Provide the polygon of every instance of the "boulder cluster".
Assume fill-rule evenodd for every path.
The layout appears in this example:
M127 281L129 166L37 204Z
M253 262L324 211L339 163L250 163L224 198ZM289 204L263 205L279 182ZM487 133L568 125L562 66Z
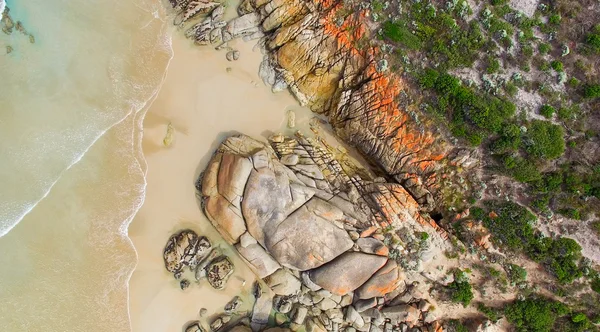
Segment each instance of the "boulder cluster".
M175 279L180 280L180 287L184 289L188 288L191 284L189 280L183 276L185 267L189 268L197 282L206 279L211 286L216 289L223 289L229 277L234 272L234 267L229 258L222 254L220 248L213 248L209 240L205 236L200 236L191 230L183 230L170 237L163 252L163 257L166 269L170 272L174 274Z
M417 280L412 275L417 274L445 248L442 231L433 227L435 223L420 215L417 202L398 184L368 181L346 174L337 160L317 141L298 134L296 138L273 135L266 144L243 135L229 137L220 146L196 184L204 212L226 241L232 245L269 290L258 288L255 294L256 302L247 325L255 331L263 330L269 324L272 308L277 312L276 321L295 330L303 327L311 331L351 331L404 330L420 327L437 332L439 325L428 311L429 307ZM195 261L183 251L184 263Z

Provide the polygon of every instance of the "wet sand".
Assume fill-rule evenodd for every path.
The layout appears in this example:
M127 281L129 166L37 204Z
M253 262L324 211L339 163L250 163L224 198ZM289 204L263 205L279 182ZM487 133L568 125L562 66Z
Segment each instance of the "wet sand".
M198 313L201 308L208 308L208 315L221 312L228 301L243 290L247 295L251 288L254 275L220 236L201 211L195 192L194 183L223 139L232 134L241 133L264 139L275 132L293 133L286 127L288 110L295 110L297 128L307 128L311 114L309 110L301 107L288 92L273 94L258 77L258 68L263 56L258 48L253 51L254 42L236 41L230 44L242 54L237 62L230 62L225 59L226 51L216 51L209 47L199 47L184 39L180 31L173 31L173 56L165 82L144 120L143 150L147 163L147 185L145 202L129 228L129 234L138 253L138 264L130 281L130 316L133 331L179 331L188 322L199 318ZM162 252L167 240L173 233L188 227L225 248L237 268L224 291L213 290L205 281L182 292L177 281L164 268ZM165 147L163 143L170 122L174 129L172 146ZM249 309L253 303L244 302L244 308Z

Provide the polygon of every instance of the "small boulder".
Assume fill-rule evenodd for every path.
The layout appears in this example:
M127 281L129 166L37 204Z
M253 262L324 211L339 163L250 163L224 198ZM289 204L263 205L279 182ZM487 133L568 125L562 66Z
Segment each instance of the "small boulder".
M301 286L301 282L292 274L283 268L278 270L264 279L266 283L273 292L278 295L292 295L300 291Z
M204 332L204 330L202 327L200 322L199 321L195 321L187 325L186 329L185 327L185 332Z
M234 266L231 262L226 256L222 256L212 261L206 268L206 273L208 281L211 286L216 289L223 289L225 286L229 277L234 271Z
M366 238L357 238L356 243L359 247L361 251L369 254L373 254L385 256L389 255L389 250L387 246L381 241L371 237Z
M406 322L410 325L418 320L420 316L421 312L416 308L410 305L399 305L397 306L382 308L381 312L384 317L396 322Z

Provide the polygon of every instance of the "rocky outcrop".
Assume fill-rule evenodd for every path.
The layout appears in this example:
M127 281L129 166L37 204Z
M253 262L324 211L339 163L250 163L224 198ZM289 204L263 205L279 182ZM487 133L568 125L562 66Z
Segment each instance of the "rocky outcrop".
M378 315L382 325L386 313L415 326L422 317L413 313L409 304L421 299L417 293L406 291L404 270L420 271L431 257L441 253L444 247L443 233L436 232L435 223L419 213L418 202L398 184L366 181L355 174L347 174L342 166L319 141L298 134L295 138L273 135L266 144L242 135L229 137L220 146L197 183L203 209L208 218L227 241L234 245L240 255L263 282L268 291L258 287L255 295L257 299L249 322L254 330L264 329L272 308L276 311L275 321L280 323L299 321L309 330L335 330L345 326L353 326L357 328L381 323L368 315ZM218 274L220 280L226 280L225 273L221 273L225 260L212 258L214 263L200 270L207 274L210 283L210 273ZM424 231L429 233L427 246L411 247ZM408 301L394 304L408 306L379 311L399 297ZM413 266L405 263L404 251L418 255L410 259L419 262ZM223 201L219 211L212 205L215 200ZM194 262L193 257L179 260ZM398 309L408 310L407 314L401 314Z
M440 139L433 128L420 119L416 110L410 110L402 105L405 84L402 78L379 65L385 56L376 46L370 46L367 40L371 37L364 18L367 9L350 7L345 2L322 0L298 0L289 1L244 0L238 9L241 16L224 23L221 10L217 7L206 19L190 28L186 34L200 44L214 44L218 49L233 38L255 39L265 36L263 43L268 52L259 69L265 83L272 85L275 92L288 87L301 104L310 106L315 112L325 114L337 134L345 141L353 145L387 174L392 179L404 186L419 204L421 210L432 210L435 205L432 192L437 186L436 172L439 167L438 163L447 153L448 145ZM199 8L210 7L208 0L198 1L172 0L183 17L188 17Z
M182 290L187 289L191 284L189 280L183 276L185 267L188 267L198 282L205 278L212 287L216 289L223 289L225 286L229 277L234 272L234 267L228 257L222 255L220 248L213 248L209 240L205 236L200 236L192 230L187 229L180 231L169 238L163 252L163 258L166 270L174 274L175 279L180 280L180 286Z

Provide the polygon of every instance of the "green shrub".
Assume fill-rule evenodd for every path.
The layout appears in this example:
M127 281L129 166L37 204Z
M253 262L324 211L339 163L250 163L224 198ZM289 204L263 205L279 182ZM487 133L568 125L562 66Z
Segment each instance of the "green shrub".
M533 227L536 221L536 217L521 205L511 202L493 202L488 204L489 208L498 215L493 218L488 215L483 217L483 223L492 233L492 241L497 245L516 252L522 252L532 259L540 263L562 283L569 283L583 275L578 265L581 256L581 248L575 240L562 237L555 239L543 237Z
M510 281L514 283L519 283L525 281L527 277L527 271L523 268L521 266L510 263L505 265L505 270Z
M569 107L560 107L557 112L558 118L564 121L565 120L569 120L573 118L573 109Z
M577 88L579 86L580 82L577 78L573 77L569 79L567 83L568 83L569 86L573 88Z
M468 135L467 139L469 142L471 146L475 147L481 145L482 141L483 143L484 135L480 132L474 132L469 135Z
M419 76L419 80L421 87L429 89L434 87L439 76L439 72L435 70L430 68L426 68Z
M600 221L595 221L591 223L592 230L594 230L598 236L600 236Z
M450 290L451 297L452 301L456 303L461 303L465 308L469 305L472 300L474 296L472 292L472 288L471 284L467 281L458 281L456 280L447 286Z
M583 94L585 98L599 98L600 96L600 84L589 84L585 86Z
M487 72L488 74L492 74L498 72L500 68L500 64L498 60L496 59L489 59L489 63L487 68Z
M538 47L538 52L539 50L540 54L546 54L550 52L551 48L551 46L549 44L545 43L540 43Z
M534 236L534 231L533 226L537 219L532 213L518 204L511 202L507 202L497 206L493 210L497 215L496 219L488 217L484 218L484 224L490 231L493 235L492 240L502 246L514 251L521 251L527 249Z
M506 92L509 96L513 97L517 94L518 90L518 88L514 83L508 82L504 87L504 88Z
M592 33L591 33L586 36L586 44L590 46L594 51L599 52L600 52L600 34Z
M551 66L555 71L560 72L564 71L564 66L562 62L557 60L555 60L551 62Z
M486 305L482 303L478 303L477 308L480 312L484 314L488 319L494 323L498 322L498 321L501 317L501 315L500 310L493 308L485 306Z
M540 114L547 118L551 118L555 112L556 111L555 108L549 105L543 105L540 109Z
M410 49L416 50L422 48L422 42L420 38L407 29L404 25L398 22L385 21L382 28L384 37L385 37L392 41L400 43L404 46Z
M549 17L549 23L555 25L559 25L561 22L561 16L558 14L554 14Z
M500 132L500 136L492 143L491 148L493 152L498 154L516 151L521 143L521 133L520 129L517 125L513 124L508 124L503 126Z
M598 277L593 280L592 279L591 285L591 289L600 294L600 277Z
M527 141L524 147L525 151L532 156L538 158L542 158L550 160L560 157L564 152L565 148L564 133L562 127L553 124L547 121L534 120L531 123L526 134Z
M506 306L504 311L507 319L516 327L517 331L542 332L551 331L557 317L558 316L563 316L565 313L564 305L556 303L549 299L534 299L530 298L522 301L516 301Z
M504 168L507 170L510 175L520 182L527 183L533 182L538 180L541 178L541 174L534 163L521 157L517 157L509 155L505 155L502 160Z
M503 5L507 4L509 0L491 0L491 4L495 6L502 5Z
M465 327L461 321L456 319L453 319L448 322L449 327L454 330L453 331L458 332L469 332L468 328ZM448 330L451 331L452 331L452 330Z

